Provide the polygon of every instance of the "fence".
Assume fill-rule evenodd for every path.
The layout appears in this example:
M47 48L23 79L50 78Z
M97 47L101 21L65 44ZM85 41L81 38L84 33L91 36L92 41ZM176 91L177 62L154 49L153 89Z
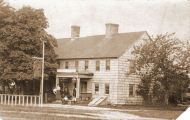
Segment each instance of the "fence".
M20 95L4 94L0 94L0 104L9 105L21 105L25 106L23 105L28 106L40 106L41 104L40 99L41 101L41 97L36 95Z

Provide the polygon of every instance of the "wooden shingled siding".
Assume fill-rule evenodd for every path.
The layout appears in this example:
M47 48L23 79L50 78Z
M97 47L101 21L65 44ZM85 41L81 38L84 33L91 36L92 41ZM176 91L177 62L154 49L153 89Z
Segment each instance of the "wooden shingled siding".
M117 89L118 87L117 94L117 104L142 104L143 100L142 97L136 94L136 91L140 82L140 80L138 76L134 73L132 73L130 72L130 68L131 60L135 60L134 59L131 53L133 50L133 46L136 45L137 45L143 42L143 38L147 38L148 37L147 34L145 34L133 45L132 45L130 49L126 50L126 51L123 55L119 57L118 62L118 70L119 68L118 77L118 84ZM129 95L129 85L132 84L134 85L134 95L132 96Z
M87 81L87 91L88 93L92 93L92 97L94 98L100 96L104 96L105 94L105 85L108 84L109 84L109 89L108 102L110 102L112 104L116 104L117 102L117 91L118 73L118 59L106 59L106 58L104 59L77 59L78 63L78 71L81 72L85 72L85 68L84 68L86 60L88 61L88 70L87 68L86 72L94 73L94 75L92 79ZM65 67L65 61L68 61L69 63L69 68L67 69L75 69L75 60L60 60L60 69L64 69ZM106 70L106 60L110 60L110 70ZM100 69L98 72L96 69L96 61L100 61ZM99 92L97 93L95 93L95 84L98 84L99 86Z
M94 88L92 92L93 94L93 97L102 96L106 95L105 94L105 85L108 84L109 84L109 89L108 102L110 102L112 104L116 104L117 102L117 91L118 69L118 60L116 59L110 59L110 70L106 70L106 60L108 59L101 59L100 62L100 71L96 71L95 69L95 59L94 61L91 61L91 66L94 67L94 68L91 69L94 71L92 71L94 74L92 82L93 87L92 85L92 89L93 88L95 83L99 83L99 94L94 94L95 93Z
M130 73L130 67L129 69L130 63L131 58L132 60L131 50L128 51L122 55L119 59L119 70L118 77L119 75L118 84L118 88L117 92L118 91L117 95L118 95L117 101L118 103L116 104L141 104L142 102L142 98L136 94L136 90L138 86L139 82L140 84L140 78L139 80L138 76L133 73ZM129 84L133 84L135 86L134 91L134 96L129 96Z

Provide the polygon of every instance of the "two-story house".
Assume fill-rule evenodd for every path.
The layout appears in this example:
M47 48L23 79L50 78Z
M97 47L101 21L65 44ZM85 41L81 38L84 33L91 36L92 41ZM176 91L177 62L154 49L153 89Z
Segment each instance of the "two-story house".
M133 49L134 45L141 43L143 39L148 37L147 31L134 32L122 33L118 33L119 24L112 24L110 23L106 25L105 35L99 35L83 37L80 37L80 26L71 26L71 38L65 38L57 40L58 46L55 50L58 56L58 60L60 65L58 71L57 69L56 83L63 87L67 87L71 95L72 95L74 87L76 90L76 97L80 99L80 96L87 96L92 97L92 101L95 103L102 98L108 102L112 104L142 104L142 98L136 94L137 85L138 85L140 81L134 73L133 58L131 54Z

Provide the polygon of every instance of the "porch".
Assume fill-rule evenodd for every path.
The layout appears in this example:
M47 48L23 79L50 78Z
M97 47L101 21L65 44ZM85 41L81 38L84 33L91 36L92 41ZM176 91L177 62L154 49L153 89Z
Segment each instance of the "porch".
M88 90L90 89L91 91L91 78L93 77L93 73L85 72L78 72L74 69L58 69L57 72L56 81L56 85L59 85L60 89L61 96L63 93L64 95L62 97L66 94L70 100L73 98L76 98L76 100L82 102L86 101L90 101L92 97L92 92ZM69 91L66 93L65 92L65 91Z

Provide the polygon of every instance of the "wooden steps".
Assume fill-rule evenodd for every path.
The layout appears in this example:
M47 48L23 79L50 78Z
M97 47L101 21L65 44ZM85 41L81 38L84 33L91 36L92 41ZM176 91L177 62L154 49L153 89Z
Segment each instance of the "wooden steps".
M107 96L100 96L98 97L93 99L88 105L88 106L92 106L93 107L97 106L103 102L103 101L107 99Z

